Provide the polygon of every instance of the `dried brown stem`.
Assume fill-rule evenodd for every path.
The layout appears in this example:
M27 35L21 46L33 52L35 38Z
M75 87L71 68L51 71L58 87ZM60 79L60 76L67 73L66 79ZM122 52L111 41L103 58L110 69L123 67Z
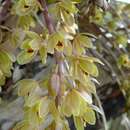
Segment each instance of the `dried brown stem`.
M0 24L7 18L10 6L11 6L11 0L5 0L2 4L2 5L0 9Z

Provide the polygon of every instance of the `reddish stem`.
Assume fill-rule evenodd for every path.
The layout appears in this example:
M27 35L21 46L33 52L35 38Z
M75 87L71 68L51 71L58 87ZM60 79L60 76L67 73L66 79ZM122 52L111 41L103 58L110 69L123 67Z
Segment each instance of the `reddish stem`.
M43 12L44 18L47 28L49 32L49 34L52 34L55 30L55 29L52 23L51 18L49 14L47 5L45 0L39 0L40 3L43 8ZM58 74L60 78L60 84L62 84L62 68L61 67L63 62L62 59L63 56L62 53L59 52L55 50L54 56L56 60L56 64L58 64ZM56 99L56 104L57 106L60 101L61 91L59 91L59 92Z
M43 13L46 25L50 34L52 34L54 32L54 28L52 23L51 18L48 12L48 7L47 9L46 1L44 0L39 0L39 3L40 1L42 8L43 6Z

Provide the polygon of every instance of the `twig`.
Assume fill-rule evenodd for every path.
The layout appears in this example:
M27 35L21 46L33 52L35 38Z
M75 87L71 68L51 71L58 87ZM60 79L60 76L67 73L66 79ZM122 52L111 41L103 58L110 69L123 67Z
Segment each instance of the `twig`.
M4 30L8 30L6 31L12 32L12 31L9 27L1 25L0 24L0 28Z

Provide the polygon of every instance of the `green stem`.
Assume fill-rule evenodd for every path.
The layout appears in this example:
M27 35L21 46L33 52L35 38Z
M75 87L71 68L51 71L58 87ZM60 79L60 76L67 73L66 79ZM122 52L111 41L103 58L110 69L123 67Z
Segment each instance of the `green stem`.
M106 117L104 111L100 100L97 94L94 94L95 98L97 101L99 107L102 112L102 118L104 126L104 129L107 130L108 130Z

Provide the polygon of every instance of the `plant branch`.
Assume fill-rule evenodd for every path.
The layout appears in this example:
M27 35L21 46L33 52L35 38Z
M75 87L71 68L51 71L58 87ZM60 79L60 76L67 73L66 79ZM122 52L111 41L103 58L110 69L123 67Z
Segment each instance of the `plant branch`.
M46 26L49 32L49 34L53 34L51 33L55 32L55 29L52 23L51 18L49 14L47 5L45 0L39 0L40 3L43 9L43 14ZM62 74L63 70L62 72L63 67L62 69L63 61L62 59L63 55L62 53L55 50L54 55L56 63L58 66L58 70L57 74L59 75L60 81L60 87L62 83L62 79L63 75L62 77L63 73ZM61 91L60 92L61 88L59 88L59 90L56 100L56 104L58 104L59 100L60 102Z

